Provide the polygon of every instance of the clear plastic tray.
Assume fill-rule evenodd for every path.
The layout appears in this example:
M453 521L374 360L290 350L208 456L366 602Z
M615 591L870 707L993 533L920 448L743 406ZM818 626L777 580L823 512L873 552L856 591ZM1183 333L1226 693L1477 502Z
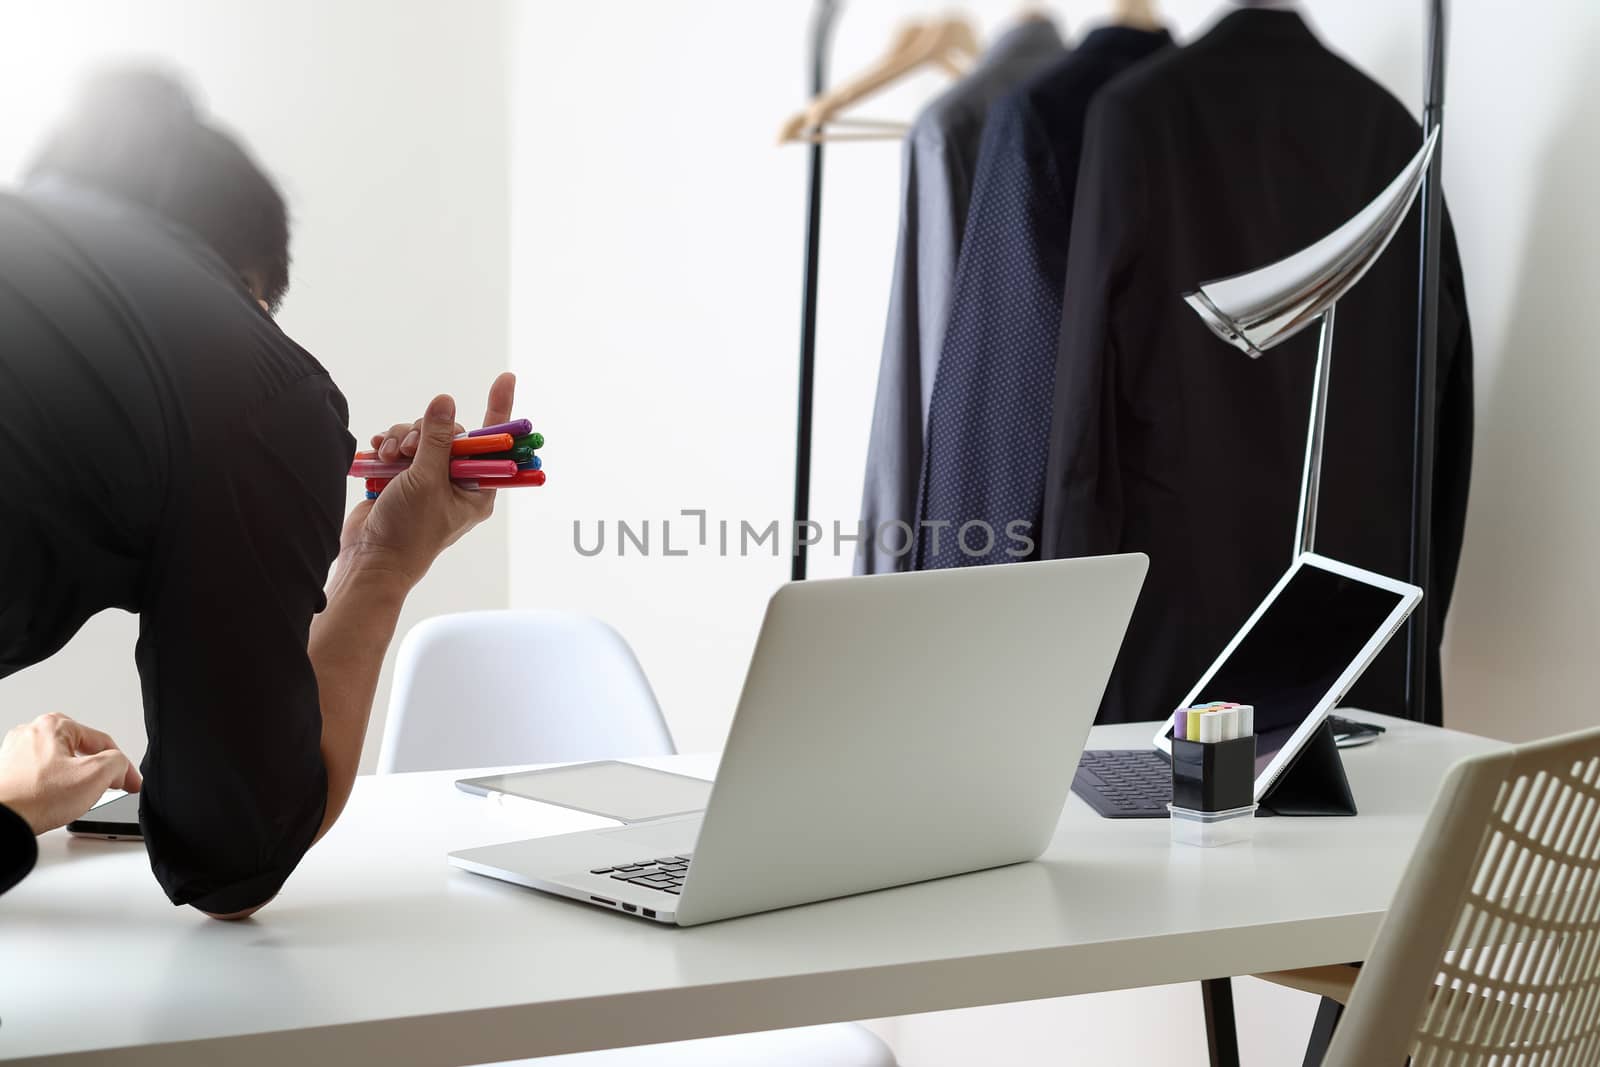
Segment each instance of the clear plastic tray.
M1255 814L1258 805L1253 803L1247 806L1215 812L1208 812L1168 805L1170 817L1172 842L1203 847L1213 847L1252 840Z

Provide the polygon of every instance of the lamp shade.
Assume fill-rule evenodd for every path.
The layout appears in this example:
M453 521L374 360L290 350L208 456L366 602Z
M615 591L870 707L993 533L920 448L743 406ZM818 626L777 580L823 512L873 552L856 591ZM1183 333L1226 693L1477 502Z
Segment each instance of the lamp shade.
M1291 337L1310 324L1359 281L1384 250L1404 220L1421 184L1438 140L1437 128L1409 163L1377 198L1337 229L1315 243L1272 264L1230 277L1202 283L1197 290L1183 296L1217 335L1254 358Z

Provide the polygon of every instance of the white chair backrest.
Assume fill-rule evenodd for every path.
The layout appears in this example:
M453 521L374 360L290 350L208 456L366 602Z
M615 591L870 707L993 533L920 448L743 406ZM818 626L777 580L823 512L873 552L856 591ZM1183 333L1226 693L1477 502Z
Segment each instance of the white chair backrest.
M1600 1063L1600 730L1590 730L1462 762L1449 774L1328 1051L1324 1067L1400 1067L1409 1055L1415 1067L1551 1067Z
M379 773L618 758L671 754L674 747L651 687L629 645L614 629L594 617L552 611L487 611L438 616L412 628L400 646L378 766Z

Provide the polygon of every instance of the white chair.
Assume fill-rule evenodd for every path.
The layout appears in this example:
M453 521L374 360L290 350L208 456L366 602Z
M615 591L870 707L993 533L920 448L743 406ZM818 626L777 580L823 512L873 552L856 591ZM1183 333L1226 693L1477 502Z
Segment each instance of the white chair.
M1571 1067L1600 1063L1600 730L1590 730L1464 761L1451 769L1328 1048L1325 1067L1401 1067L1408 1059L1416 1067Z
M591 617L552 611L485 611L434 617L409 631L400 648L379 760L379 774L673 754L675 750L652 689L629 645L613 628ZM521 1061L529 1067L855 1067L896 1067L892 1053L878 1037L856 1024L836 1024Z
M483 611L440 616L420 622L406 635L399 650L378 767L379 773L668 755L675 751L651 687L629 645L613 628L592 617L553 611Z

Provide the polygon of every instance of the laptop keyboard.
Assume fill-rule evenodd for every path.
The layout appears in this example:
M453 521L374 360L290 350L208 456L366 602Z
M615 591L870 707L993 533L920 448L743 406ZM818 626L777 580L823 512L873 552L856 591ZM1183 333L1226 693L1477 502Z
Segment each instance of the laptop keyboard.
M589 873L596 875L608 875L614 879L636 885L659 890L672 895L679 895L688 872L691 854L662 858L642 860L629 864L593 869Z
M1072 789L1104 818L1166 818L1172 797L1170 765L1164 756L1153 748L1136 750L1085 750L1073 780Z

